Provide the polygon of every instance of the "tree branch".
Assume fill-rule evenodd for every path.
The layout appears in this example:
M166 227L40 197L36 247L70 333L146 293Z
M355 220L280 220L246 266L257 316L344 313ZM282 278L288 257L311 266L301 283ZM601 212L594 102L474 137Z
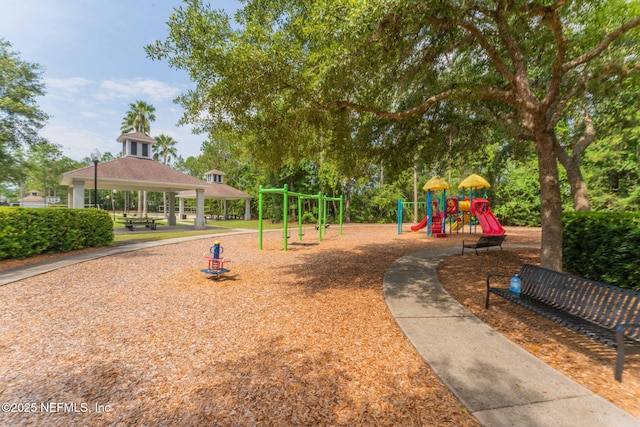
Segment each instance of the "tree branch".
M556 105L553 113L549 123L550 127L555 127L561 118L563 112L569 100L573 98L580 90L584 90L588 79L588 75L585 71L571 89L560 99Z
M456 19L449 20L447 19L433 19L432 22L439 25L446 26L457 26L465 29L470 32L473 37L477 40L480 45L485 51L502 76L513 85L515 85L515 78L514 74L503 61L496 50L488 41L476 26L472 23L464 20Z
M568 43L564 35L562 23L558 14L554 9L549 15L551 28L557 47L557 52L551 68L551 77L548 84L547 90L547 94L542 101L544 108L547 108L557 96L559 92L563 74L563 69L562 65L566 57Z
M570 70L591 60L597 56L609 46L614 41L623 34L636 27L640 26L640 16L638 16L624 24L606 36L604 40L595 48L591 51L586 53L563 65L562 72L565 73Z
M594 141L596 134L595 128L593 122L588 106L585 105L584 110L584 117L585 131L581 136L573 145L572 152L574 157L578 155L580 159L584 152L589 145Z
M471 89L464 90L456 89L450 89L432 96L419 105L409 109L398 112L392 112L348 101L339 101L328 105L315 102L314 103L318 108L326 110L333 108L346 108L355 111L371 113L379 117L400 120L410 117L421 115L434 105L441 101L448 99L480 99L500 101L515 106L519 103L510 91L502 90L496 88L484 86L478 86Z
M508 51L514 66L515 74L518 77L522 77L518 81L527 81L526 76L527 76L526 67L523 55L518 45L517 41L507 26L505 16L505 10L507 6L504 1L499 1L493 17L496 23L500 35Z

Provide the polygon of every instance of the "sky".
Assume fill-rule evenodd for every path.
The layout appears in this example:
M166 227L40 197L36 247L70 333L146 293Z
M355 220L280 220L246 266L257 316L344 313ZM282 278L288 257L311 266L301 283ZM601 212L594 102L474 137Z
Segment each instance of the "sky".
M39 133L42 137L61 146L65 156L75 160L83 160L95 147L102 153L109 152L115 155L122 149L116 140L120 134L121 123L132 102L142 100L156 107L156 120L151 123L151 137L163 134L173 137L177 142L177 153L184 158L200 155L200 147L207 135L193 135L190 127L177 126L183 109L172 101L179 95L194 87L185 71L172 69L164 62L148 59L143 47L158 40L165 40L168 33L167 22L173 10L181 6L182 1L173 0L0 0L0 37L12 44L11 50L18 53L21 60L41 65L46 95L35 99L41 109L50 116L48 123ZM215 9L222 9L232 16L241 4L236 0L209 0Z

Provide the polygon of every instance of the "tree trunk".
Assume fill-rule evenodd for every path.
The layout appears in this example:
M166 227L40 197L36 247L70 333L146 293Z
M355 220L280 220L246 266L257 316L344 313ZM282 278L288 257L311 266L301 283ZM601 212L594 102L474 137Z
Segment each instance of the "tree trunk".
M582 157L582 153L588 144L575 145L572 157L556 142L555 146L556 150L556 155L558 159L563 166L567 173L567 177L570 184L574 207L575 211L591 211L590 203L587 186L581 171L580 165Z
M417 223L419 222L419 211L417 201L418 203L418 184L417 186L418 180L418 155L417 152L414 156L413 169L413 186L414 218L414 222Z
M554 145L553 131L536 132L536 148L538 159L540 189L542 236L540 262L542 267L557 271L562 271L562 208L557 158L555 154Z
M344 187L344 209L345 221L346 223L350 223L350 210L351 188L351 184L350 180L347 180Z
M586 182L584 180L579 164L574 164L574 162L570 162L569 167L565 166L565 167L570 184L574 207L575 211L590 211L591 209Z

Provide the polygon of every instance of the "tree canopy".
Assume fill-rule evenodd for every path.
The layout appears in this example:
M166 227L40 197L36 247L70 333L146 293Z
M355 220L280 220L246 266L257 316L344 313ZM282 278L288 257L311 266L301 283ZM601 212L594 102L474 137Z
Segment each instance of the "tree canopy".
M208 132L223 132L265 162L273 164L302 157L309 152L332 156L346 168L352 168L362 160L390 157L412 159L417 151L442 158L453 140L443 130L471 129L481 123L480 129L501 129L502 138L531 142L537 155L542 230L542 265L559 270L562 265L562 207L557 160L561 160L579 202L582 176L579 167L583 151L593 139L589 114L583 114L570 139L558 138L559 123L576 123L570 114L592 108L586 87L608 63L624 67L638 62L640 4L624 0L555 0L515 1L511 0L443 1L405 0L321 1L249 0L237 14L235 27L228 16L199 0L189 0L170 17L168 38L146 48L149 55L189 72L197 87L179 98L186 110L185 120ZM463 141L470 145L489 142L489 131Z
M22 146L36 144L40 139L38 132L44 125L48 117L39 107L36 102L36 97L44 95L44 84L41 80L41 67L37 64L29 63L20 59L19 54L11 50L12 44L0 38L0 182L9 181L16 182L23 179L20 166L24 160L20 154Z

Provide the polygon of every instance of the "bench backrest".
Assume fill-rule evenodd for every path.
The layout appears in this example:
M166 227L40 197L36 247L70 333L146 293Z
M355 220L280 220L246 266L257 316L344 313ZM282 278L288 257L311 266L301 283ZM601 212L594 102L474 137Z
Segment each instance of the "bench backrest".
M522 280L522 293L531 296L548 304L606 327L613 328L620 324L640 324L640 292L609 285L587 279L558 272L527 264L523 264L519 274ZM640 326L627 330L627 336L636 340L640 340Z
M478 244L481 244L486 243L484 244L500 243L503 241L506 236L506 235L502 234L504 235L481 235L480 239L478 240Z

